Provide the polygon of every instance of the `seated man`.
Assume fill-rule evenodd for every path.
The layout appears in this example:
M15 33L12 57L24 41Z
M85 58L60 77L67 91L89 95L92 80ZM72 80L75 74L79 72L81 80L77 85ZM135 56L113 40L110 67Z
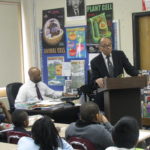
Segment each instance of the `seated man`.
M50 96L53 98L56 98L61 97L63 93L59 91L55 91L49 88L46 84L41 81L41 72L38 68L34 67L31 67L28 72L30 80L26 83L21 86L19 90L18 94L15 101L15 107L18 108L19 108L19 105L17 104L21 104L25 103L23 104L29 103L33 101L34 102L45 99L47 99L49 95Z
M97 150L103 150L108 147L113 145L113 143L111 135L112 126L111 125L108 121L105 116L100 113L98 105L92 102L89 102L82 104L80 108L80 120L75 123L70 124L70 125L67 129L65 135L67 140L70 137L74 136L83 138L87 139L92 142L95 146Z
M122 117L116 124L113 129L112 132L112 136L115 146L108 147L106 150L131 150L131 149L133 150L137 143L139 135L139 129L137 121L133 118L129 117Z
M11 123L11 116L5 105L1 102L0 103L0 108L2 109L3 113L4 114L0 114L0 123L4 122L9 123ZM4 127L0 126L0 130L3 130L3 128Z
M31 133L30 132L25 130L26 127L27 129L29 122L29 120L27 112L26 112L22 110L18 110L20 109L16 110L12 113L12 122L14 126L13 132L14 131L20 132L30 135Z

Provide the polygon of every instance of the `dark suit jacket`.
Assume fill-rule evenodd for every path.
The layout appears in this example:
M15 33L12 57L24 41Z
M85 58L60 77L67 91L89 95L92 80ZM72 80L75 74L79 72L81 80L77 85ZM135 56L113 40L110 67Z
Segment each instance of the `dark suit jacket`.
M123 74L123 70L125 70L127 74L129 74L131 76L137 76L139 72L131 65L128 59L125 55L123 51L121 51L113 50L112 52L112 56L114 68L114 77L116 77L120 75L121 74ZM109 77L109 76L106 65L105 64L102 54L101 53L91 61L92 77L92 81L94 81L98 78Z
M67 9L67 16L70 17L75 16L74 9L73 10L72 6L68 6ZM79 9L79 16L85 15L85 12L84 5L80 4Z

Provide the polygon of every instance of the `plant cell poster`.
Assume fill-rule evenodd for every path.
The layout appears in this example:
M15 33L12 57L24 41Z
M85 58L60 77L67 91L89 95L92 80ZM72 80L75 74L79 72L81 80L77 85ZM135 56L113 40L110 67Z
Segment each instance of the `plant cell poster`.
M107 4L91 5L87 6L87 39L87 48L89 53L95 53L99 51L98 48L99 43L101 39L101 38L106 37L111 38L112 36L112 28L113 10L113 4L111 3L105 3Z

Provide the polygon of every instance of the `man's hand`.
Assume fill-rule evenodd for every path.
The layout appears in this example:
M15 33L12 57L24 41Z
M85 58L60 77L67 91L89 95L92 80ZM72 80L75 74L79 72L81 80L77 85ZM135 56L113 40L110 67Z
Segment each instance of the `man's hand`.
M97 83L100 88L104 88L104 82L103 78L99 78L94 81Z
M105 123L108 122L107 118L102 114L97 114L97 121L101 123Z

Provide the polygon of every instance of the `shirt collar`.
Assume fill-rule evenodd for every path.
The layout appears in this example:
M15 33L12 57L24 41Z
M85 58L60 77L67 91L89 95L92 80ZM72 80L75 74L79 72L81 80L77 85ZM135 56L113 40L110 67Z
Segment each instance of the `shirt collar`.
M102 52L102 55L105 60L107 56ZM112 57L112 53L110 53L110 57Z
M32 82L34 81L29 80L29 82L31 85L31 86L35 87L36 83ZM38 85L41 81L36 84Z

